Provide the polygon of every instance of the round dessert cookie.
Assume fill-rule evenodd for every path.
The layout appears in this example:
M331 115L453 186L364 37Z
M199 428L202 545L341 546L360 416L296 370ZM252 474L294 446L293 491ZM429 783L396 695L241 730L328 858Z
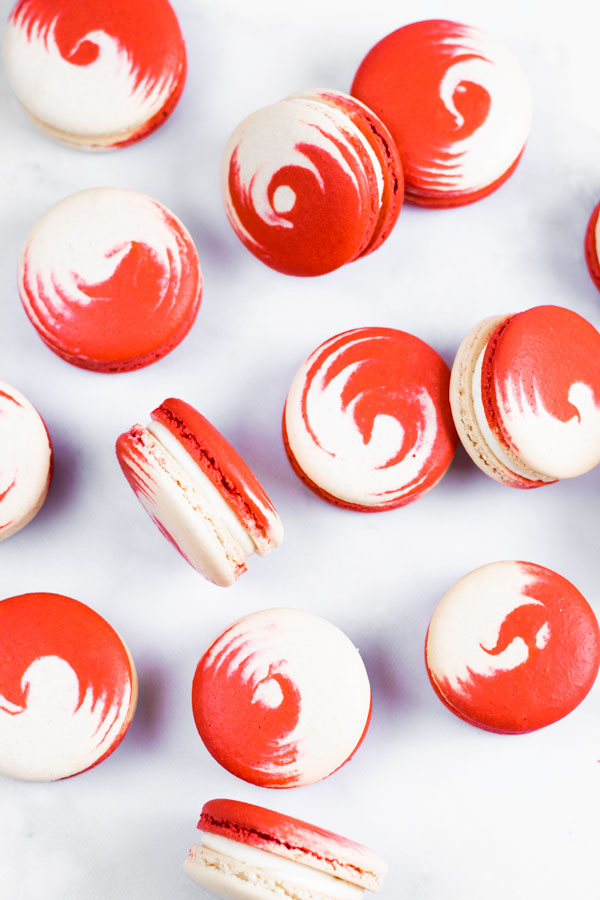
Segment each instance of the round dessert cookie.
M404 171L406 199L416 205L452 207L475 201L489 194L505 181L517 165L529 133L531 117L531 94L524 72L510 51L492 36L476 28L446 20L428 20L410 24L391 33L370 50L357 72L350 92L368 105L387 125L398 147Z
M137 699L137 675L128 649L120 637L102 617L79 601L53 593L30 593L0 601L0 631L2 646L0 657L0 773L30 781L50 781L69 777L92 767L111 754L125 735L134 713Z
M196 727L209 752L227 770L250 783L271 788L288 788L310 784L325 778L349 760L363 739L370 721L371 695L367 673L358 651L346 635L331 623L311 613L289 608L277 608L252 613L233 624L214 641L199 661L193 682L192 703Z
M19 292L27 315L47 346L68 362L83 368L105 372L121 372L141 368L163 357L185 338L194 321L201 301L202 279L197 253L190 235L182 224L168 209L149 197L132 191L109 188L94 188L71 195L50 208L34 225L24 243L19 264Z
M161 531L192 566L209 580L220 586L230 586L246 569L245 558L255 552L263 557L283 541L283 528L277 512L258 481L241 457L210 422L186 402L170 397L151 413L151 421L147 428L137 424L118 438L116 445L117 457L124 474L139 500Z
M501 483L520 488L532 488L585 473L600 461L600 335L592 325L573 311L556 306L540 306L516 314L488 318L475 326L460 345L452 370L450 397L455 424L464 447L481 470Z
M398 216L403 198L403 174L397 151L387 129L371 111L352 97L332 91L315 90L297 94L257 111L242 122L230 138L223 157L222 180L225 207L230 223L240 239L251 252L266 264L283 273L301 276L316 276L333 270L376 249L388 236Z
M529 562L503 561L482 566L460 579L444 596L432 617L426 638L426 664L431 683L442 702L460 718L483 729L503 733L525 733L541 728L567 715L583 700L595 681L600 661L600 633L595 615L583 596L570 582L550 569Z
M193 844L184 865L184 871L197 884L217 897L227 900L272 900L277 897L301 898L305 900L360 900L364 895L364 890L379 891L387 871L386 863L366 847L329 831L272 810L234 800L216 799L204 804L198 825L201 835L201 844Z
M0 382L0 542L23 528L38 513L46 498L51 481L53 468L53 456L51 440L44 423L38 412L20 392L4 382Z
M116 148L138 141L158 128L172 112L183 90L186 74L186 51L177 18L168 0L84 0L19 0L11 12L4 38L3 51L6 72L18 100L37 125L54 138L80 149L93 150Z
M590 218L586 231L584 248L586 261L590 275L596 287L600 290L600 256L599 252L600 240L600 228L599 224L600 210L600 203L598 203L594 209Z
M326 341L311 354L294 377L285 406L283 418L283 439L291 465L304 483L324 499L342 507L367 512L396 508L417 499L436 485L450 465L458 443L448 402L449 369L437 352L415 336L394 329L367 327L344 332Z

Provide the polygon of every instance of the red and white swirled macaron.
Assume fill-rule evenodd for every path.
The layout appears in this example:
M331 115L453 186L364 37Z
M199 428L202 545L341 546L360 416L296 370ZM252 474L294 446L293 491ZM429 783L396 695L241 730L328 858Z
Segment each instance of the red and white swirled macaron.
M473 27L445 20L429 20L412 23L391 33L371 49L356 72L351 92L370 107L386 124L396 142L402 160L407 201L424 206L457 206L480 199L499 187L513 171L519 160L529 133L531 116L531 94L524 72L512 53L493 36Z
M172 112L183 90L187 68L185 46L176 16L168 0L129 0L125 3L101 0L20 0L12 10L4 37L3 54L8 78L21 104L37 125L56 139L82 149L106 149L127 145L139 140L157 129Z
M253 473L235 450L209 421L186 402L170 397L151 413L151 423L146 427L137 424L118 438L116 445L117 457L124 474L142 505L165 536L194 568L215 584L229 587L246 569L245 558L255 552L263 557L283 541L283 528L277 512Z
M193 682L192 701L195 721L200 735L211 755L230 772L253 784L274 788L289 788L313 783L326 777L343 765L352 756L364 737L370 720L371 694L367 673L358 651L347 636L333 624L311 613L289 608L278 608L252 613L233 624L214 641L199 661Z
M48 781L69 777L92 767L107 757L124 737L134 713L137 699L137 676L129 651L120 637L106 621L89 607L71 598L51 593L30 593L0 601L0 631L2 646L0 657L0 773L25 780Z
M264 263L284 273L301 276L313 276L329 272L379 247L389 234L398 216L403 198L403 175L397 151L387 129L369 109L352 97L332 91L316 90L294 95L255 112L239 125L229 140L223 157L222 180L225 207L230 223L245 246Z
M555 306L540 306L516 314L487 318L471 330L460 346L452 369L450 397L456 428L466 450L482 471L501 483L520 488L532 488L585 473L600 462L600 333L588 322L573 311Z
M585 251L585 257L590 275L596 287L600 290L600 226L599 222L600 218L600 201L595 207L589 220L586 231L584 247Z
M19 292L27 315L46 345L65 360L77 366L102 372L121 372L140 368L161 358L182 341L194 322L201 300L202 276L195 246L186 228L168 209L146 195L122 189L94 188L71 195L51 207L34 225L24 243L19 264Z
M332 832L278 812L235 800L216 799L204 804L198 825L202 844L193 844L184 865L185 873L197 884L215 896L229 900L272 900L283 897L307 900L361 900L365 890L379 891L388 867L375 853L364 846Z
M368 327L345 332L326 341L311 354L294 377L286 402L283 417L283 438L290 462L303 482L323 498L337 505L361 511L376 511L395 508L417 499L436 485L451 463L457 444L448 398L449 369L437 352L418 338L396 329Z
M53 457L51 440L41 416L23 394L4 382L0 382L0 542L14 534L26 525L37 513L45 501L51 481L53 466Z
M444 596L431 619L426 640L426 663L431 682L438 696L451 711L473 725L499 733L525 733L553 723L573 710L585 697L595 681L600 661L600 633L594 612L579 591L567 580L550 569L528 562L503 561L482 566L460 579Z

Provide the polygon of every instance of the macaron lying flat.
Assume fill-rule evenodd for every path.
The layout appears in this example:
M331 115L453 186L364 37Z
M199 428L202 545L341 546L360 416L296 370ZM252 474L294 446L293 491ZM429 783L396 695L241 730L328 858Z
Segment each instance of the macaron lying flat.
M463 577L444 596L431 619L426 640L426 663L432 685L443 703L454 713L468 722L481 728L502 733L525 733L545 726L567 715L583 700L595 681L600 661L600 634L595 615L585 599L571 583L550 569L528 562L501 561L483 566Z
M185 873L197 884L217 897L227 900L272 900L276 897L301 898L305 900L360 900L365 890L379 891L388 867L375 853L360 844L308 823L268 809L233 800L217 799L204 804L198 825L203 843L193 845L184 864Z
M51 593L32 593L9 598L0 602L0 631L2 646L0 657L0 773L25 780L48 781L69 777L96 765L111 753L124 737L134 713L137 699L137 677L129 651L119 636L103 618L87 606L71 598Z
M26 313L42 339L58 356L77 366L102 372L122 372L140 368L162 358L184 338L194 322L201 301L202 278L197 254L191 237L183 225L170 211L153 199L132 191L108 188L96 188L73 194L50 208L34 225L24 243L19 264L19 291Z
M344 332L323 343L302 365L294 378L286 401L283 418L283 438L291 465L305 484L323 498L339 506L367 512L396 508L418 498L435 486L449 466L458 443L448 402L449 368L435 350L414 336L394 329L367 327Z
M125 3L101 0L20 0L12 10L4 37L3 52L6 71L16 96L30 117L50 136L75 147L88 150L116 148L138 141L158 128L172 112L183 90L186 74L186 51L177 18L168 0L129 0Z
M520 313L489 318L475 326L460 345L452 370L450 389L451 406L457 430L465 449L482 471L501 483L520 488L532 488L585 473L600 461L600 335L592 325L571 310L553 306L540 306Z
M137 424L118 438L116 445L117 457L125 476L141 503L162 532L194 568L209 580L220 586L230 586L246 569L245 558L256 551L261 557L280 544L283 538L283 529L278 514L256 478L235 450L208 420L184 401L170 398L153 411L147 429Z
M250 783L271 788L288 788L313 783L327 777L351 757L363 739L370 719L371 695L367 673L358 651L346 635L325 619L297 609L279 608L252 613L232 625L215 640L199 661L193 682L192 701L195 722L201 737L212 756L229 771Z
M492 192L505 181L517 165L529 133L531 114L531 94L525 75L512 53L492 36L476 28L445 20L427 20L410 24L391 33L371 49L357 70L351 93L370 107L388 127L400 153L405 178L406 200L418 205L452 207L475 201Z
M0 382L0 542L19 531L36 515L45 501L52 478L53 462L52 444L44 423L36 409L19 391L4 382Z
M396 149L386 128L372 112L354 98L333 91L315 90L294 95L254 113L241 123L230 138L224 154L222 169L223 194L228 218L239 238L252 253L269 266L288 275L309 276L324 274L376 249L390 233L399 213L403 196L403 175Z
M600 227L599 223L600 215L600 201L594 209L587 226L584 245L585 251L585 257L590 275L596 287L600 290Z

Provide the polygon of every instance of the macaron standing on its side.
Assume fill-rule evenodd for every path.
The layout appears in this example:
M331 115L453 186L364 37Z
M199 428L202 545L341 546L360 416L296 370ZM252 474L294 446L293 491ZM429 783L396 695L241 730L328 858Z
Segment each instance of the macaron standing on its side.
M160 359L182 341L194 322L201 301L202 277L195 245L185 227L170 211L153 199L132 191L109 188L94 188L71 195L50 208L34 225L24 243L19 264L19 291L26 313L44 342L63 359L79 367L104 372L122 372L140 368Z
M29 401L17 390L4 382L0 382L0 541L10 537L30 522L44 504L51 482L53 467L53 456L51 440L42 418Z
M137 676L129 651L120 637L103 618L87 606L72 598L50 593L30 593L0 601L0 630L2 649L0 656L0 773L25 780L48 781L69 777L92 767L111 754L125 735L134 713L137 699Z
M387 129L369 109L352 97L332 91L316 90L297 94L255 112L239 125L229 140L223 157L222 182L226 212L233 229L247 248L264 263L281 272L301 276L314 276L329 272L377 248L389 234L399 214L403 197L403 174L396 149Z
M520 488L532 488L585 473L600 462L600 334L591 324L573 311L555 306L540 306L513 315L492 317L481 322L471 330L460 346L453 366L450 385L450 400L457 431L467 452L482 471L501 483Z
M297 609L277 608L252 613L233 624L214 641L199 661L193 682L192 703L196 727L209 752L227 770L250 783L271 788L289 788L313 783L327 777L349 760L363 739L370 721L371 695L367 672L357 649L343 632L325 619Z
M291 465L302 480L321 497L339 506L366 512L396 508L417 499L436 485L450 465L458 443L448 402L449 369L437 352L416 337L394 329L369 327L355 329L338 335L325 342L311 354L296 374L289 391L283 417L283 438Z
M171 397L153 411L147 429L137 424L118 438L116 446L117 457L124 474L139 500L161 531L196 570L218 586L230 586L246 569L245 558L256 551L262 557L283 541L283 529L278 514L256 478L236 451L207 419L183 401Z
M585 599L569 581L547 568L528 562L501 561L482 566L462 578L444 596L431 619L426 640L426 665L432 684L441 701L460 718L483 729L503 733L525 733L553 723L573 710L585 697L595 681L600 661L600 633L595 615Z
M404 170L406 199L416 205L451 207L475 201L491 193L505 181L517 165L529 133L531 117L531 94L524 72L510 51L491 35L473 27L445 20L427 20L413 23L394 31L372 48L359 67L350 92L375 111L390 130L398 148Z
M600 201L595 207L590 218L587 226L584 245L586 261L590 275L596 287L600 290L600 228L599 222L600 214Z
M185 46L176 16L168 0L128 0L122 3L104 0L19 0L12 10L4 36L3 55L8 78L20 103L36 124L52 137L80 149L99 150L125 146L141 139L160 127L172 112L183 90L187 68Z
M198 825L202 843L193 845L184 864L184 871L197 884L215 896L227 900L272 900L283 897L311 900L361 900L365 890L379 891L388 867L375 853L360 844L308 823L271 810L235 800L215 799L204 804Z

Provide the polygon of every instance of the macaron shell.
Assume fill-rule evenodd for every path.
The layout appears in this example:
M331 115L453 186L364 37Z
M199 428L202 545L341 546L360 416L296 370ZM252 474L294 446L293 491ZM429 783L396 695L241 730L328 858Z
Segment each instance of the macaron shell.
M335 105L331 91L324 102L316 91L290 97L256 112L243 121L231 136L224 154L222 172L223 193L227 215L238 236L250 251L269 266L287 274L310 276L324 274L354 259L366 250L378 225L380 213L380 190L377 179L382 180L381 164L364 134L340 105Z
M328 776L351 757L363 739L370 719L371 699L367 673L357 650L352 643L336 626L321 618L299 610L279 608L252 613L232 625L215 640L199 661L192 686L192 704L196 725L208 751L227 770L253 784L277 788L286 788L313 783Z
M324 498L341 506L362 511L377 511L401 506L421 496L436 485L450 465L457 443L448 397L449 369L439 355L420 339L401 331L383 328L361 328L340 334L323 343L303 364L294 378L285 405L283 427L284 444L293 468L306 484Z
M129 651L119 636L104 619L88 607L71 598L48 593L19 595L0 602L0 631L3 643L3 653L0 659L0 772L16 778L37 781L49 781L71 776L98 764L112 752L124 737L134 712L137 698L137 677Z
M35 224L25 242L19 264L19 292L27 315L45 343L66 361L84 368L108 372L128 371L145 366L163 357L183 339L194 322L201 300L202 278L196 251L189 233L173 214L154 200L137 192L108 188L95 188L69 196L48 210Z
M228 504L235 512L254 541L258 553L262 556L281 543L283 536L283 528L277 512L260 484L242 458L214 426L187 402L174 398L169 398L152 412L152 418L166 427L180 443L218 490Z
M585 473L600 461L600 335L590 323L570 310L554 306L540 306L509 317L490 338L483 362L482 383L489 388L482 390L487 419L524 464L541 475L556 479L576 476Z
M404 168L406 201L425 206L457 206L480 199L495 190L515 170L529 132L531 113L531 95L524 73L511 52L492 36L476 28L444 20L429 20L410 24L390 34L373 47L359 67L350 92L368 105L387 125L398 147Z
M119 436L116 445L117 457L122 470L137 497L161 532L173 545L190 565L212 582L220 586L230 586L246 569L243 554L219 519L178 463L164 449L148 430L138 424Z
M443 598L432 617L426 643L426 660L429 675L435 690L448 708L467 721L484 729L504 733L525 733L548 725L567 715L584 699L595 680L600 660L600 634L595 616L587 602L572 584L553 571L532 563L503 561L486 565L463 577Z
M37 411L22 393L4 382L0 382L0 542L16 533L33 519L45 501L52 477L53 465L52 443L44 423Z
M378 890L387 871L387 866L377 855L365 846L329 831L275 811L235 800L215 799L205 804L197 827L204 831L224 836L309 866L370 890Z
M600 261L598 251L598 239L599 235L598 222L600 214L600 203L598 203L593 211L587 226L584 245L586 261L590 275L596 287L600 290Z
M183 90L187 70L185 47L175 13L167 0L132 0L124 5L108 0L20 0L11 13L5 35L3 48L5 65L10 82L26 112L53 137L83 149L103 149L126 145L144 137L162 124L173 110Z

